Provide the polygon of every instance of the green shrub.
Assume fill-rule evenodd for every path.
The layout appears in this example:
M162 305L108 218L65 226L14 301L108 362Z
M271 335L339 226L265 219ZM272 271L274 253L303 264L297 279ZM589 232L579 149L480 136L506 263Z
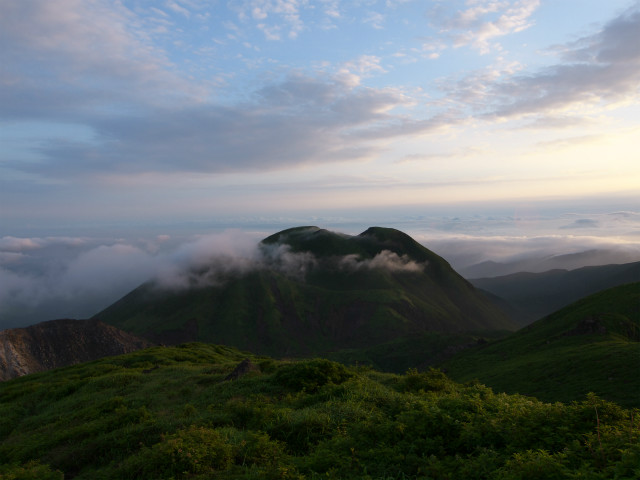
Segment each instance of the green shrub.
M568 478L568 472L566 468L563 464L563 454L557 454L553 455L546 451L542 450L533 451L529 450L519 453L515 453L512 458L507 461L504 467L499 470L497 478L500 480L549 480L564 479Z
M330 383L339 385L353 376L344 365L324 359L313 359L313 360L294 363L281 366L276 372L274 378L278 384L292 389L298 391L315 392L322 386Z
M18 465L14 464L8 465L0 465L0 479L5 480L63 480L64 476L62 472L56 470L52 471L49 465L44 465L37 461L31 461L23 465Z
M281 442L271 439L268 434L261 432L242 432L242 436L238 438L234 448L235 464L245 467L250 466L257 466L261 467L278 465L287 459L284 450L284 446Z
M150 479L173 477L184 478L190 475L209 473L228 469L231 465L233 460L232 446L228 443L227 438L215 430L191 425L188 429L180 430L174 434L164 436L162 440L150 448L143 448L139 454L133 457L123 465L122 473L125 478Z
M409 369L400 384L401 391L410 392L427 391L445 391L453 389L453 382L440 370L433 368L429 368L426 372L420 373L415 369Z

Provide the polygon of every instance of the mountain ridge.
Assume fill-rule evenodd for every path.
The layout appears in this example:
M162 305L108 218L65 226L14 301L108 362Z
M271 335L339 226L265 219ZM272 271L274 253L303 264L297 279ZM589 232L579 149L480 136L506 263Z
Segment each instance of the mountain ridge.
M153 345L147 340L141 339L114 327L95 320L58 319L43 322L27 327L0 331L0 380L4 381L20 376L98 359L104 357L128 353Z
M517 310L511 317L521 316L520 325L525 325L534 321L582 298L602 290L627 283L640 281L640 262L633 262L625 264L615 264L596 266L588 266L572 270L556 269L540 273L526 272L521 272L499 277L479 278L469 280L475 287L489 292L504 300Z

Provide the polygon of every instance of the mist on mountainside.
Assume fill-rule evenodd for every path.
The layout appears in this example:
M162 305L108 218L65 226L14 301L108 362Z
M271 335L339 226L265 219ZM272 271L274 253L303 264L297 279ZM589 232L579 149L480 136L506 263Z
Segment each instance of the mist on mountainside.
M235 229L206 235L172 236L164 234L131 238L49 237L0 237L0 329L24 326L53 318L86 318L93 315L142 283L152 278L168 288L183 288L189 285L216 283L231 275L268 264L290 275L304 275L314 264L314 258L291 252L281 245L272 251L258 251L257 244L268 232L262 231L249 232ZM487 219L475 223L464 220L443 220L424 229L422 220L408 220L399 218L398 223L418 241L448 261L454 269L467 278L495 276L522 271L538 272L558 268L572 269L588 265L631 262L640 260L640 244L625 237L598 237L592 221L587 236L576 236L559 221L555 231L563 234L515 235L513 229L505 230L504 223ZM379 258L366 260L350 257L343 259L342 267L359 269L386 264L388 268L418 269L422 267L393 254L381 254ZM634 231L637 216L610 214L605 221L598 217L599 230L622 224L621 233ZM575 224L585 233L584 223L576 220L566 226Z

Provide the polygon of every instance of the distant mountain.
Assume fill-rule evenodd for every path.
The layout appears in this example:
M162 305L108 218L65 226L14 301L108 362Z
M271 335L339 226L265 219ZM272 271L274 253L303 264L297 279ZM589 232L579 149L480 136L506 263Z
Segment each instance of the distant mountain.
M524 325L536 320L588 295L608 288L627 283L640 281L640 262L619 265L609 265L581 268L569 271L565 270L553 270L542 273L518 273L500 277L472 279L469 281L476 287L489 292L505 300L517 311L511 314L519 324Z
M172 344L188 341L203 341L229 345L259 353L278 356L320 354L341 349L370 347L400 338L431 332L457 332L513 329L514 325L503 312L452 269L446 261L398 230L374 227L354 237L314 227L299 227L280 232L263 240L260 245L262 258L259 264L234 270L224 266L204 265L188 274L193 287L179 289L163 288L161 283L147 282L93 318L154 341Z
M462 351L444 364L448 375L459 382L475 379L499 391L532 395L546 401L573 401L591 392L625 406L640 407L640 281L612 288L592 295L570 305L502 339Z
M78 320L62 319L44 322L24 328L9 329L0 332L0 380L6 380L28 374L98 359L107 356L118 355L135 351L152 345L149 341L138 338L114 327L95 320Z
M588 266L595 266L630 263L638 261L638 252L627 252L615 250L593 249L576 253L539 257L535 256L508 262L485 261L472 265L468 265L458 269L458 272L466 278L481 278L503 276L521 272L542 273L551 270L572 270Z

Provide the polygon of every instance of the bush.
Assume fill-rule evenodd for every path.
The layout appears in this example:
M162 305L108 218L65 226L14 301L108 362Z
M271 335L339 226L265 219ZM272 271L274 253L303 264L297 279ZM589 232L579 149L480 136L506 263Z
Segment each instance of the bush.
M305 391L310 393L314 393L322 386L328 384L340 384L347 380L353 376L344 365L324 359L316 359L284 365L277 370L274 377L276 383L297 391Z
M149 448L143 448L141 452L123 465L123 473L126 478L149 479L163 478L173 476L180 478L194 474L210 473L216 471L226 470L231 466L233 458L232 446L228 443L227 438L215 430L191 425L187 430L179 430L176 434L164 436L162 441Z
M453 382L440 370L434 368L430 368L426 372L420 373L415 369L409 369L400 384L401 391L412 392L425 391L423 392L433 391L437 392L446 391L453 389Z
M64 474L58 470L52 471L49 465L45 465L41 464L37 461L31 461L23 465L0 465L0 479L7 480L64 480Z
M563 463L563 454L557 454L553 455L546 451L542 450L533 451L529 450L519 453L515 453L498 472L498 479L503 480L551 480L568 478L568 472Z

